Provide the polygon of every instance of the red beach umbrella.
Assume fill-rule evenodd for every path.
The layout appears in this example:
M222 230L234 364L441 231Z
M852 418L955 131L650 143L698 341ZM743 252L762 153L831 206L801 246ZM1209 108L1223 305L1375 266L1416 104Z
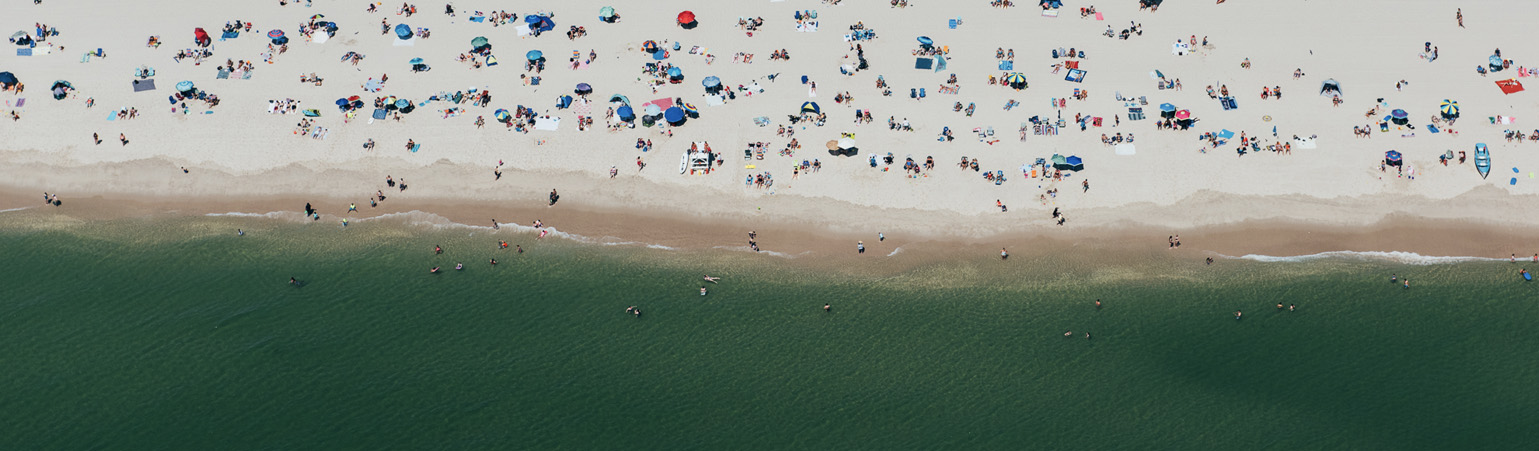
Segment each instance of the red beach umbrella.
M1190 111L1188 110L1181 110L1177 112L1175 116L1179 119L1186 119L1190 117Z
M678 16L678 23L682 25L683 24L688 24L696 22L695 14L691 11L682 11Z

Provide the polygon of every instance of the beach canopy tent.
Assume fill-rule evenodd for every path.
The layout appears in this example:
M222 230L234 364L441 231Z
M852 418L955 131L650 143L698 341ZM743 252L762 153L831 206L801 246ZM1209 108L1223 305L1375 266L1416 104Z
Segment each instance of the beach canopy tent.
M203 47L206 47L212 44L212 40L208 33L202 28L195 28L194 32L195 40L196 44Z
M1024 74L1017 72L1013 72L1006 75L1003 80L1007 85L1014 89L1019 90L1024 89L1028 86L1026 77Z
M574 92L580 95L584 95L588 94L592 92L591 86L587 83L578 83L575 87Z
M800 112L804 114L808 113L815 114L819 114L821 111L819 106L817 103L808 101L803 103L800 108Z
M1385 164L1393 166L1398 166L1402 165L1402 155L1399 151L1391 150L1386 152L1385 157Z
M616 109L616 113L620 120L628 122L635 119L634 110L629 106L622 106Z
M6 71L8 72L0 72L0 85L2 85L6 88L10 88L19 83L19 80L15 77L13 73Z
M1320 95L1325 96L1337 96L1341 95L1341 91L1339 83L1333 79L1328 79L1323 81L1320 90Z
M557 108L562 109L568 108L573 102L573 98L569 95L564 95L557 98L556 104Z
M548 16L534 15L527 15L524 19L532 31L536 31L543 32L553 30L556 24Z
M630 104L628 97L620 94L614 94L609 97L608 102L613 103L619 103L625 106L629 106Z
M680 13L677 17L677 22L682 28L691 29L698 25L695 14L691 11L686 10Z
M1054 154L1049 160L1055 169L1067 169L1068 165L1065 157L1059 154Z
M686 115L682 108L675 106L667 109L664 113L664 119L671 125L680 125L686 121Z
M933 46L933 41L930 37L924 36L920 36L915 39L921 44L922 47L928 48Z
M1525 90L1520 82L1515 79L1509 79L1507 80L1501 80L1495 82L1504 94L1511 94Z
M1062 169L1077 171L1083 170L1084 168L1083 162L1081 158L1076 156L1070 156L1065 159L1065 168Z
M472 39L471 44L473 48L478 48L489 45L489 41L485 36L480 36Z
M526 53L526 58L531 61L538 61L543 58L543 52L539 50L531 50Z
M70 90L74 89L70 82L63 80L56 80L56 82L52 85L50 89L53 95L56 100L61 100L67 96L69 91Z
M402 23L404 24L399 24L394 27L394 31L398 38L398 39L405 40L409 39L413 36L412 29L409 25Z
M1440 106L1440 115L1445 119L1455 119L1459 117L1459 109L1458 102L1447 99L1444 99Z

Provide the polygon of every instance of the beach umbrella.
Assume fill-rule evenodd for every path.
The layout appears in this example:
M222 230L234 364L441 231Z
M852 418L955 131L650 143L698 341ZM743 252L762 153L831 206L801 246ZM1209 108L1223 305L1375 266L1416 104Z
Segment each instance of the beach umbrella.
M664 119L671 124L679 124L685 121L685 112L679 107L675 106L667 109L664 113Z
M1055 168L1062 169L1066 169L1067 163L1065 157L1059 154L1054 154L1050 159L1050 161Z
M672 79L682 79L683 77L681 68L675 67L670 67L667 71L668 77Z
M1493 69L1498 69L1502 67L1504 62L1502 58L1496 55L1489 56L1488 62Z
M707 88L713 88L721 85L720 80L717 76L707 76L702 81L703 86Z
M1191 115L1190 110L1182 110L1176 112L1175 117L1178 119L1189 119Z
M575 93L580 94L588 94L592 92L591 86L587 83L578 83L575 87Z
M404 108L410 105L410 101L406 99L397 99L393 104L398 108Z
M524 21L529 24L536 24L542 21L543 17L536 15L527 15L524 17Z
M1023 88L1027 85L1027 80L1023 73L1013 72L1006 75L1003 80L1009 86L1018 90Z
M315 14L310 17L310 20L313 21L317 19L323 18L326 17L322 14Z
M658 105L654 104L648 104L644 106L643 116L655 116L661 113L661 109Z
M838 140L831 140L826 143L827 149L831 151L837 150L839 149Z
M696 107L689 103L680 103L681 106L686 114L691 118L699 118L699 111Z
M1401 153L1395 150L1391 150L1386 152L1385 157L1385 163L1389 165L1401 165L1403 157Z
M15 40L20 38L29 36L28 32L24 31L19 31L12 34L9 39L11 40Z
M1083 162L1081 158L1076 156L1070 156L1065 159L1065 164L1068 165L1070 170L1083 170Z
M1459 115L1459 109L1457 101L1452 101L1448 99L1444 99L1440 107L1441 115L1445 118L1457 118Z
M487 38L482 36L472 39L471 43L473 48L477 48L482 47L488 45L489 42Z
M1170 103L1163 103L1159 105L1160 111L1165 112L1172 112L1176 111L1176 107Z
M570 106L573 100L572 96L566 95L557 98L557 107L562 109L566 108Z
M409 25L403 24L398 24L394 29L395 34L397 35L399 39L404 40L411 38L412 34L412 29Z
M502 122L507 122L511 120L511 115L507 109L497 109L494 113L494 117L497 121Z
M183 80L185 81L178 82L175 86L176 90L180 92L187 92L193 90L194 86L193 82Z
M933 40L926 36L918 36L917 40L921 45L929 47L933 45Z
M423 64L424 62L423 58L417 57L417 58L410 59L409 64L415 65L419 64Z
M350 102L345 98L340 98L335 101L336 106L342 107L350 104Z
M268 32L267 35L269 38L276 39L284 37L284 32L279 29L273 29Z
M843 149L850 149L855 148L855 139L847 137L844 137L839 139L836 143L838 148Z
M654 40L649 40L642 43L642 47L644 52L649 53L656 53L659 48L659 44Z
M687 11L680 12L677 18L679 24L684 25L694 23L696 22L695 14L691 11Z
M599 17L603 18L607 18L615 16L615 9L611 6L605 6L600 9L599 13Z
M526 58L531 61L536 61L540 60L543 56L543 52L539 50L531 50L526 53Z
M1391 113L1391 117L1397 119L1404 119L1408 118L1408 114L1405 110L1401 109L1394 109Z
M622 106L618 108L617 107L616 112L617 116L623 121L630 121L635 118L633 110L630 106Z
M800 108L800 113L811 113L816 114L820 113L820 108L817 103L808 101L803 103Z
M608 101L611 103L617 102L623 104L621 105L630 106L630 101L626 96L618 94L614 94L609 97Z
M7 85L13 85L18 83L18 79L10 72L0 72L0 84Z

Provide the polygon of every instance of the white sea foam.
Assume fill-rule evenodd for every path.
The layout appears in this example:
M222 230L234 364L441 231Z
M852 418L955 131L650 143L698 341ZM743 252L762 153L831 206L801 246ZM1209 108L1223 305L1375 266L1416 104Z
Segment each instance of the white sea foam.
M31 209L32 207L20 207L16 208L6 209L0 210L0 213L11 212Z
M886 255L889 257L894 256L898 254L903 251L903 249L900 245L900 247L895 248L888 254Z
M1313 254L1293 256L1274 256L1250 254L1238 257L1220 255L1226 258L1249 260L1263 262L1300 262L1327 259L1374 260L1415 265L1428 265L1494 261L1501 261L1506 260L1501 258L1478 257L1472 256L1427 256L1412 252L1392 251L1388 252L1378 251L1331 251Z

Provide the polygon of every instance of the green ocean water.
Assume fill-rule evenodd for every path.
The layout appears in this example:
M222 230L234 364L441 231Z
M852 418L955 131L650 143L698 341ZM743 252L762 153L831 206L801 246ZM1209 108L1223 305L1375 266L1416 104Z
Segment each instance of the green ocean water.
M24 217L0 225L0 343L0 449L1531 449L1539 434L1538 285L1517 282L1509 262L1414 265L1335 259L1281 264L1226 259L1211 267L1163 255L1140 256L1124 262L1073 255L1016 255L1008 263L990 258L840 272L791 260L726 251L692 252L575 243L523 234L374 222L344 228L261 219L175 218L76 223ZM726 276L708 297L698 295L700 273ZM524 255L494 249L497 238L525 245ZM1388 283L1389 273L1412 276L1411 290ZM1299 304L1297 312L1277 311L1276 302Z

